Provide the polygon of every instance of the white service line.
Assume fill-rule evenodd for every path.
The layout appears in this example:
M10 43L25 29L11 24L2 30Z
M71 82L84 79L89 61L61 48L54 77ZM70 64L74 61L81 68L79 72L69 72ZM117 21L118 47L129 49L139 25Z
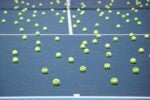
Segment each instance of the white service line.
M25 35L32 36L36 36L36 34L25 34L27 33L21 34L10 34L0 33L0 36L20 36ZM56 35L61 36L70 36L70 33L68 34L41 34L38 36L58 36ZM103 36L129 36L129 34L100 34ZM95 34L71 34L71 35L76 36L95 36ZM133 34L136 36L143 36L146 34ZM150 35L150 34L149 33L149 35Z
M68 27L69 35L73 35L73 31L72 24L71 16L70 5L70 0L66 0L67 6L67 15L68 19L67 17L68 21Z

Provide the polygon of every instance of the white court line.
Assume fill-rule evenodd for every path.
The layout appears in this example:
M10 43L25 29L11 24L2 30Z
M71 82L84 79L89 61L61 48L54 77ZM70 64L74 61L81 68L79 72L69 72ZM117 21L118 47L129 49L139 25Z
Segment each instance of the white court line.
M71 16L70 5L70 0L66 0L67 6L67 12L68 24L69 35L73 35L73 31L72 24Z
M79 99L81 98L82 99L90 98L97 99L99 98L100 99L119 99L117 100L122 99L128 99L126 100L131 99L148 99L149 100L150 98L150 96L145 97L147 96L82 96L78 97L70 96L10 96L6 97L0 97L0 99L4 100L5 99L51 99L55 98L60 99L65 99L63 98L68 99L74 98L76 99L80 98Z
M36 36L36 34L27 34L23 33L25 34L0 34L0 36L20 36L25 35L32 36ZM70 36L70 34L40 34L40 36ZM103 36L129 36L129 34L100 34ZM95 36L95 34L71 34L74 36ZM146 34L133 34L136 36L143 36ZM150 35L150 34L149 33L149 35Z

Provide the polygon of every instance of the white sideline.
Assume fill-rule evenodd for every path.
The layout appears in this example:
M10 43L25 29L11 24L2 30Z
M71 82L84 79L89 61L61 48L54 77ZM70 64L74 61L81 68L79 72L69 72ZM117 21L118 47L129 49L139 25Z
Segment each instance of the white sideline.
M67 13L68 23L68 27L69 35L73 35L73 31L72 24L71 16L70 5L70 0L66 0L67 6Z

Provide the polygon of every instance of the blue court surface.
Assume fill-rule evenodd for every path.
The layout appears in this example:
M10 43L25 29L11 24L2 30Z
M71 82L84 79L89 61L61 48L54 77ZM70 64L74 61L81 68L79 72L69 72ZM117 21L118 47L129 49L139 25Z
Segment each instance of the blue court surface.
M24 99L31 100L59 100L57 99L66 100L73 100L75 99L80 100L84 99L89 100L93 99L98 100L141 100L150 99L150 43L150 22L149 24L150 16L150 0L94 0L35 0L37 1L29 0L1 0L0 3L0 75L0 100L6 99L9 100L20 100ZM72 57L72 62L68 62L70 57ZM67 96L62 98L58 96ZM74 98L75 94L78 97ZM54 95L57 98L53 98ZM89 96L94 96L93 98Z

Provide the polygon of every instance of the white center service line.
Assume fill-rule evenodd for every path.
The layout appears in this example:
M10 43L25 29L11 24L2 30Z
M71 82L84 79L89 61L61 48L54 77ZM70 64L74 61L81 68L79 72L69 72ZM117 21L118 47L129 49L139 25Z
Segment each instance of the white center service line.
M73 31L72 24L71 16L70 5L70 0L66 0L67 6L67 13L68 21L68 25L69 35L73 35Z

